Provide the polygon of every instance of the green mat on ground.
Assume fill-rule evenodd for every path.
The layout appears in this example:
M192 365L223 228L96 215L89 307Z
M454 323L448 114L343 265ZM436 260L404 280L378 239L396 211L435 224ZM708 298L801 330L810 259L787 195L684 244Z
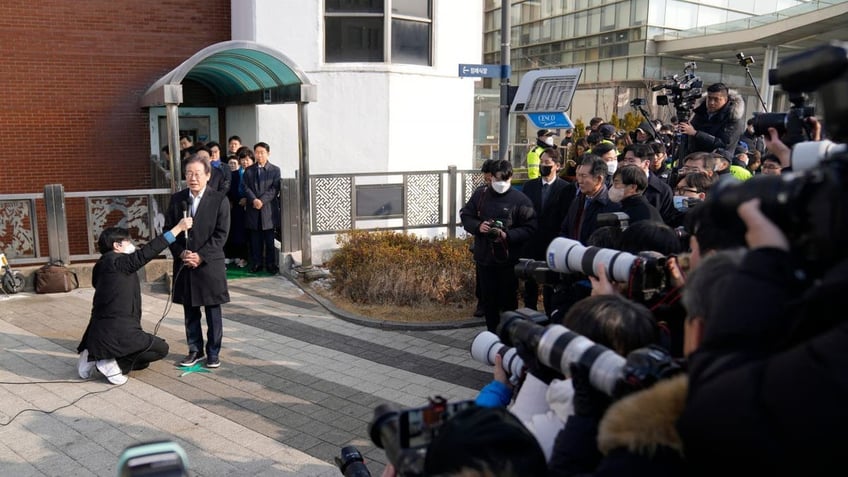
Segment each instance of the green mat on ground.
M256 273L249 273L249 267L240 268L234 264L230 264L226 266L227 268L227 279L232 280L244 278L259 277L267 277L272 275L268 272L264 270Z

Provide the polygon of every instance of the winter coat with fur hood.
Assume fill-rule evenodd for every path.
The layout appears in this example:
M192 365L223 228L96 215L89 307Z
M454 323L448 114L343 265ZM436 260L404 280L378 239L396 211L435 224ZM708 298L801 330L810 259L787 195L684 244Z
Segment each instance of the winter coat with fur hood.
M647 389L628 396L614 403L608 408L600 422L582 416L570 416L567 425L569 432L566 438L559 436L554 448L548 477L590 477L623 476L678 477L687 473L683 451L683 443L675 425L684 408L689 380L684 373L666 380L662 381Z
M697 134L688 137L687 154L694 152L711 152L715 149L722 148L733 151L740 139L746 128L745 109L745 103L741 96L734 90L728 90L728 101L724 107L710 117L707 113L705 96L694 109L694 113L690 121Z

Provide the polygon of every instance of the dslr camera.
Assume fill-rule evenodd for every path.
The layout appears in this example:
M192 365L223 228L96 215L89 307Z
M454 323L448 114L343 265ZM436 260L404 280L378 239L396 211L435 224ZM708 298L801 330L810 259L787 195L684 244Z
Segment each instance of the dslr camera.
M513 312L503 312L501 316L501 322L498 328L498 334L505 345L515 347L520 343L524 348L533 351L541 364L566 376L570 376L570 364L575 363L585 364L589 369L589 380L593 387L609 396L618 397L632 391L649 387L659 380L664 379L678 373L680 369L668 352L661 348L653 346L634 351L642 359L629 359L619 355L605 346L595 343L587 338L561 325L553 324L544 327Z
M450 402L440 396L429 399L429 405L418 408L400 409L391 404L381 404L374 409L374 416L367 429L372 441L376 446L385 450L388 459L400 476L422 476L427 447L446 421L461 411L475 406L473 400Z
M602 265L611 281L627 284L625 296L641 303L648 303L666 293L671 287L671 277L667 265L667 257L655 252L641 252L637 255L617 250L584 245L576 240L558 237L551 242L547 249L546 260L549 269L562 273L577 273L589 276L596 276L597 266Z
M506 232L506 227L504 223L500 220L495 219L491 219L485 222L489 225L488 237L495 238L499 237L499 231L503 231Z

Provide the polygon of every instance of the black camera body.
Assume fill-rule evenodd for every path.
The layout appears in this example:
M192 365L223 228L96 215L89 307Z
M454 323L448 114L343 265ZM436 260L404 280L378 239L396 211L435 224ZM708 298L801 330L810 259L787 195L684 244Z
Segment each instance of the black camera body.
M367 429L372 441L376 446L385 450L387 457L400 476L414 476L423 475L424 463L427 447L445 422L459 412L474 406L474 401L449 402L440 395L429 399L429 404L419 408L399 409L395 405L383 404L374 409L374 416Z
M807 120L815 115L815 107L805 105L806 99L803 94L794 94L789 97L794 106L784 113L754 113L753 122L754 134L768 136L768 128L775 128L781 137L781 141L790 147L800 142L812 140L812 126Z
M488 236L492 238L496 238L500 236L499 231L503 231L506 232L506 227L504 223L500 220L495 219L491 219L485 222L489 225Z

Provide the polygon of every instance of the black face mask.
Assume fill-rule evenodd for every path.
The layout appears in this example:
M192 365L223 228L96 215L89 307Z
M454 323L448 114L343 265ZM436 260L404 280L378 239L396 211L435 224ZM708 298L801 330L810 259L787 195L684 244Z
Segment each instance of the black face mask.
M540 165L539 167L540 173L542 177L546 177L550 174L552 170L552 166L548 165Z

